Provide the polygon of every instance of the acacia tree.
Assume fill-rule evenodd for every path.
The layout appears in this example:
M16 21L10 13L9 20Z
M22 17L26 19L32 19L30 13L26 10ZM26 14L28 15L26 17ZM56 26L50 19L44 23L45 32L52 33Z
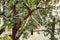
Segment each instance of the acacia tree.
M0 15L1 15L1 17L3 17L3 20L4 20L4 25L3 26L6 27L6 26L11 27L12 30L12 34L11 37L12 37L12 40L18 40L20 36L25 32L25 30L30 30L32 35L33 35L33 30L34 28L38 28L38 26L35 25L39 25L39 26L42 25L46 27L46 29L48 29L48 30L45 30L45 32L47 31L49 33L51 34L51 40L56 40L54 39L54 32L55 32L55 20L57 19L52 15L52 11L55 7L53 5L50 5L53 4L53 2L56 2L56 0L52 2L52 0L14 0L12 1L12 0L4 0L0 2L3 3L2 5L3 6L3 12L2 11ZM17 33L18 33L18 30L20 32L19 35L16 36ZM50 20L52 20L51 22ZM37 18L35 19L35 18ZM29 23L27 24L27 23ZM50 30L52 30L50 31ZM49 18L49 19L48 18ZM48 20L47 19L48 19ZM58 20L57 20L58 21ZM29 22L28 22L29 21ZM19 30L20 30L20 31Z

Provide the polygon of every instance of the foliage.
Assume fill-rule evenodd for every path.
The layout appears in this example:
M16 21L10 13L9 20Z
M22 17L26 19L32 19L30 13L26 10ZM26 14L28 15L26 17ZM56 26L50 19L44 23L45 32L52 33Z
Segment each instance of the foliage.
M15 17L17 14L19 17L23 21L20 30L22 31L22 34L24 33L24 37L28 38L26 37L28 33L27 34L23 32L25 32L25 30L31 31L32 29L35 29L34 23L36 23L37 22L39 25L44 26L47 29L47 31L44 31L46 34L45 36L47 36L48 34L51 34L52 24L56 25L55 24L59 23L60 22L59 17L58 15L56 15L54 16L52 15L53 13L52 13L53 9L55 10L56 8L56 7L50 4L53 4L53 2L55 3L56 1L56 0L52 2L52 0L46 0L46 1L45 0L22 0L21 1L19 0L17 1L17 0L5 0L5 4L4 4L5 10L4 10L5 12L3 16L2 12L0 13L0 16L2 16L3 17L3 21L4 21L3 27L6 27L7 26L9 27L9 29L13 29L14 25L16 23L16 18ZM16 5L16 11L15 12L16 12L16 15L14 16L14 10L13 9L15 4ZM29 20L27 24L26 27L24 26L27 21L27 20L29 18ZM26 15L30 13L32 13L30 15L27 16ZM55 18L55 21L52 20ZM2 4L2 1L0 1L1 3ZM17 31L19 30L19 27ZM26 18L24 19L24 18ZM37 19L35 20L35 19ZM56 23L54 24L54 23ZM2 5L3 6L3 5ZM5 16L4 15L5 15ZM26 17L25 17L26 16ZM57 19L58 18L58 19ZM37 21L36 21L37 20ZM19 25L20 26L20 25ZM54 34L54 33L53 33ZM4 39L5 39L5 38Z
M0 37L0 40L13 40L8 36L7 35L3 37Z

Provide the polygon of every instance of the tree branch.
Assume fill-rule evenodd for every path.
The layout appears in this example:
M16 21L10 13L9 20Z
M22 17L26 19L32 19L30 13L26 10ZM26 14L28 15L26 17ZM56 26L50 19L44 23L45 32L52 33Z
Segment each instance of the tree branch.
M13 10L16 21L13 28L12 29L12 38L13 40L17 40L16 35L17 32L21 26L22 22L23 21L19 18L19 14L18 16L16 10L16 5L15 3L12 7L12 11ZM17 15L17 16L16 17L16 15Z
M29 7L26 3L23 3L23 4L27 9L29 12L31 9Z
M47 8L37 7L35 8L37 9L33 9L31 10L29 6L25 3L22 4L27 8L28 12L28 14L23 18L26 19L30 16L31 16L32 12L34 12L36 10L41 9L45 9ZM35 4L38 5L40 3Z
M32 12L31 9L28 14L23 18L26 19L30 16L31 16Z
M17 13L16 10L16 5L14 5L11 7L14 13L14 17Z
M36 9L30 10L29 10L28 14L23 18L26 19L30 16L31 16L32 12L33 12L39 9L44 9L46 8L37 7Z
M18 20L15 21L17 21L14 25L14 26L12 30L12 36L13 40L16 40L16 34L20 27L21 27L22 22L19 18Z

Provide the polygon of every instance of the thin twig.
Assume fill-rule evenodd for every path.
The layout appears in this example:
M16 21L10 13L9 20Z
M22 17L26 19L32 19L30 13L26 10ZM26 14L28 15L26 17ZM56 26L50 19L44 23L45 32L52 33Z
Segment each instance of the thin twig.
M37 23L40 25L40 24L31 14L32 19Z
M49 31L47 30L41 29L43 30L34 30L33 32L44 31ZM60 30L60 28L56 28L55 30ZM50 28L50 30L51 30L51 29Z
M25 29L29 20L29 17L28 17L25 24L24 23L24 27Z

